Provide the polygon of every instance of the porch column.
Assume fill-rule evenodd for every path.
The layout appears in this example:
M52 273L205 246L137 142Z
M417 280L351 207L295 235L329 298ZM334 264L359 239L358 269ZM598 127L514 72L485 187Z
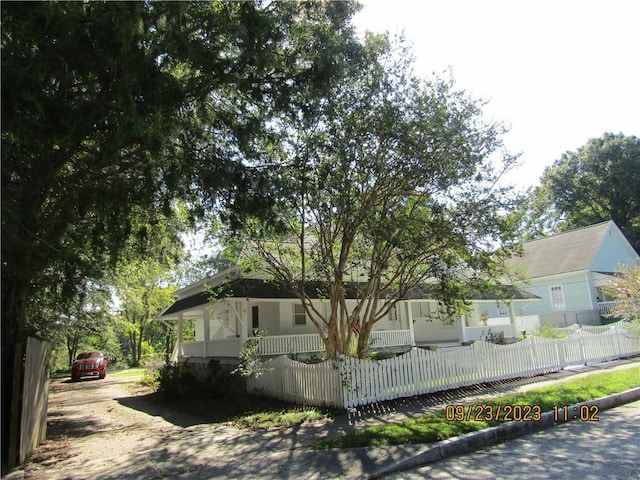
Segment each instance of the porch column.
M467 340L467 335L466 331L467 325L467 316L468 315L464 314L462 315L461 316L462 338L462 342L466 342Z
M204 358L208 356L207 348L208 342L210 339L210 309L206 304L203 308L203 335L204 339L203 354Z
M412 310L410 301L405 301L407 308L407 316L410 335L410 339L411 345L413 347L417 346L416 345L415 335L414 328Z
M179 313L178 317L177 340L178 349L177 351L178 357L182 356L184 355L183 348L183 330L184 324L183 313Z
M248 308L249 298L246 298L246 300L241 302L240 309L238 317L238 328L240 329L240 333L241 345L244 345L244 341L247 339L248 335L247 329L248 321L249 310Z
M519 339L519 335L518 326L516 320L514 302L512 301L508 303L509 309L510 324L514 326L514 331L517 339L518 337Z

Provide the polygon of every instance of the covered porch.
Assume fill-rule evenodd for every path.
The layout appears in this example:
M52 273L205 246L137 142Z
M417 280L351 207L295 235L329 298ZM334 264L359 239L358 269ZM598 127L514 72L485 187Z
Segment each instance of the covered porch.
M256 338L258 342L258 351L261 356L272 356L294 354L319 354L325 351L324 344L314 325L307 324L294 306L300 302L292 299L239 298L227 298L213 302L209 302L180 311L165 313L162 319L166 322L171 319L177 334L177 341L171 358L173 362L191 358L209 358L226 359L226 363L233 363L231 359L239 359L245 342L248 338ZM392 322L385 320L380 322L379 329L372 332L370 339L371 348L375 349L415 345L413 331L406 322L396 321ZM191 324L190 330L194 331L195 340L185 340L186 324Z

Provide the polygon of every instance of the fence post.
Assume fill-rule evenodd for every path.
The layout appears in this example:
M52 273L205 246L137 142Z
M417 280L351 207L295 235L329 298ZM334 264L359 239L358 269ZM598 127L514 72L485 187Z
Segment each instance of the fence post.
M413 390L417 390L419 374L419 369L417 365L417 347L414 346L409 352L411 356L411 379L413 379Z
M582 363L583 365L587 365L585 349L584 348L583 332L582 329L578 329L579 340L580 352Z
M481 351L484 350L484 342L479 342L478 345L481 345L477 348L475 348L475 342L473 346L476 360L474 363L477 365L478 373L478 378L482 379L485 377L484 368L484 361L483 363L484 356Z
M556 340L556 343L555 343L558 361L560 369L563 370L565 366L564 349L564 344L565 343L560 340Z
M617 354L617 358L620 358L622 355L622 350L620 342L621 328L617 326L616 326L614 327L613 328L614 332L614 337L616 346Z

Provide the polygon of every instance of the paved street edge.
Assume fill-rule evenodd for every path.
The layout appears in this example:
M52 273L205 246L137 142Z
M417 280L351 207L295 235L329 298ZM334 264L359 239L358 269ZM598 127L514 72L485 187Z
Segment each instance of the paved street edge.
M379 479L391 473L422 466L454 456L469 453L488 446L498 444L510 439L521 437L538 431L566 423L559 414L560 420L556 421L553 412L545 412L540 421L533 422L523 421L506 423L462 436L453 438L432 444L425 450L411 457L402 460L364 477L368 480ZM579 403L568 407L569 412L578 411L581 406L588 406L597 405L601 411L613 408L633 401L640 400L640 387L623 392L593 400ZM568 421L572 421L570 415Z

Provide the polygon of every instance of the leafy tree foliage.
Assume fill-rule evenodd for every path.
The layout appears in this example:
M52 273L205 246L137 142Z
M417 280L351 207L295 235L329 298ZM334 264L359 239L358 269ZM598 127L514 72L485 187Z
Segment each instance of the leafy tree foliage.
M303 91L310 97L321 91L337 66L333 60L348 53L352 36L348 21L356 7L349 2L2 2L2 22L2 339L3 397L10 399L14 345L25 337L26 313L33 297L60 284L60 293L71 297L81 279L101 277L107 264L114 264L131 233L143 237L151 232L134 230L137 219L150 224L169 214L175 198L185 199L194 216L206 207L235 201L251 188L256 176L245 166L257 155L254 143L264 132L263 125L272 112L288 108L291 91ZM8 400L3 403L3 453L8 446ZM239 209L256 209L263 204L255 200L238 201Z
M540 186L534 189L531 195L528 215L529 229L533 237L547 234L569 230L613 219L636 250L640 252L640 141L639 137L605 133L602 137L589 140L586 145L573 152L567 152L550 167L546 169L541 179Z
M608 285L603 288L604 292L609 296L615 299L616 303L612 309L611 316L640 323L640 266L627 266L619 269Z
M114 344L109 341L113 338L111 319L111 293L107 287L91 281L86 281L77 286L73 297L64 297L56 301L56 295L51 292L40 292L41 296L32 300L29 305L27 331L32 335L49 340L55 348L63 347L66 351L67 365L70 365L79 352L84 349L102 349L109 357L113 357L117 352Z
M348 354L354 330L358 339L357 355L365 356L372 327L413 289L429 282L430 293L453 307L454 299L467 299L472 286L486 286L501 269L501 255L492 253L509 242L516 223L505 213L513 207L507 191L496 188L496 180L515 159L502 151L502 126L483 122L480 105L454 89L452 82L436 78L428 82L412 76L409 51L381 36L368 36L361 62L354 62L346 78L332 84L328 95L317 102L300 99L300 109L273 122L276 141L266 147L279 162L268 167L276 177L278 201L271 214L245 223L245 234L252 240L246 256L259 255L255 266L294 290L325 343L327 355ZM304 287L311 281L320 281L322 294L331 301L328 315L316 309ZM347 308L346 291L352 282L360 285L356 309Z
M167 284L167 270L157 261L151 258L126 262L117 268L115 284L116 288L116 293L121 303L120 310L118 317L119 329L124 335L127 341L126 350L130 353L130 366L139 366L142 358L144 340L148 323L152 320L155 315L172 303L171 293L177 288L173 285Z

